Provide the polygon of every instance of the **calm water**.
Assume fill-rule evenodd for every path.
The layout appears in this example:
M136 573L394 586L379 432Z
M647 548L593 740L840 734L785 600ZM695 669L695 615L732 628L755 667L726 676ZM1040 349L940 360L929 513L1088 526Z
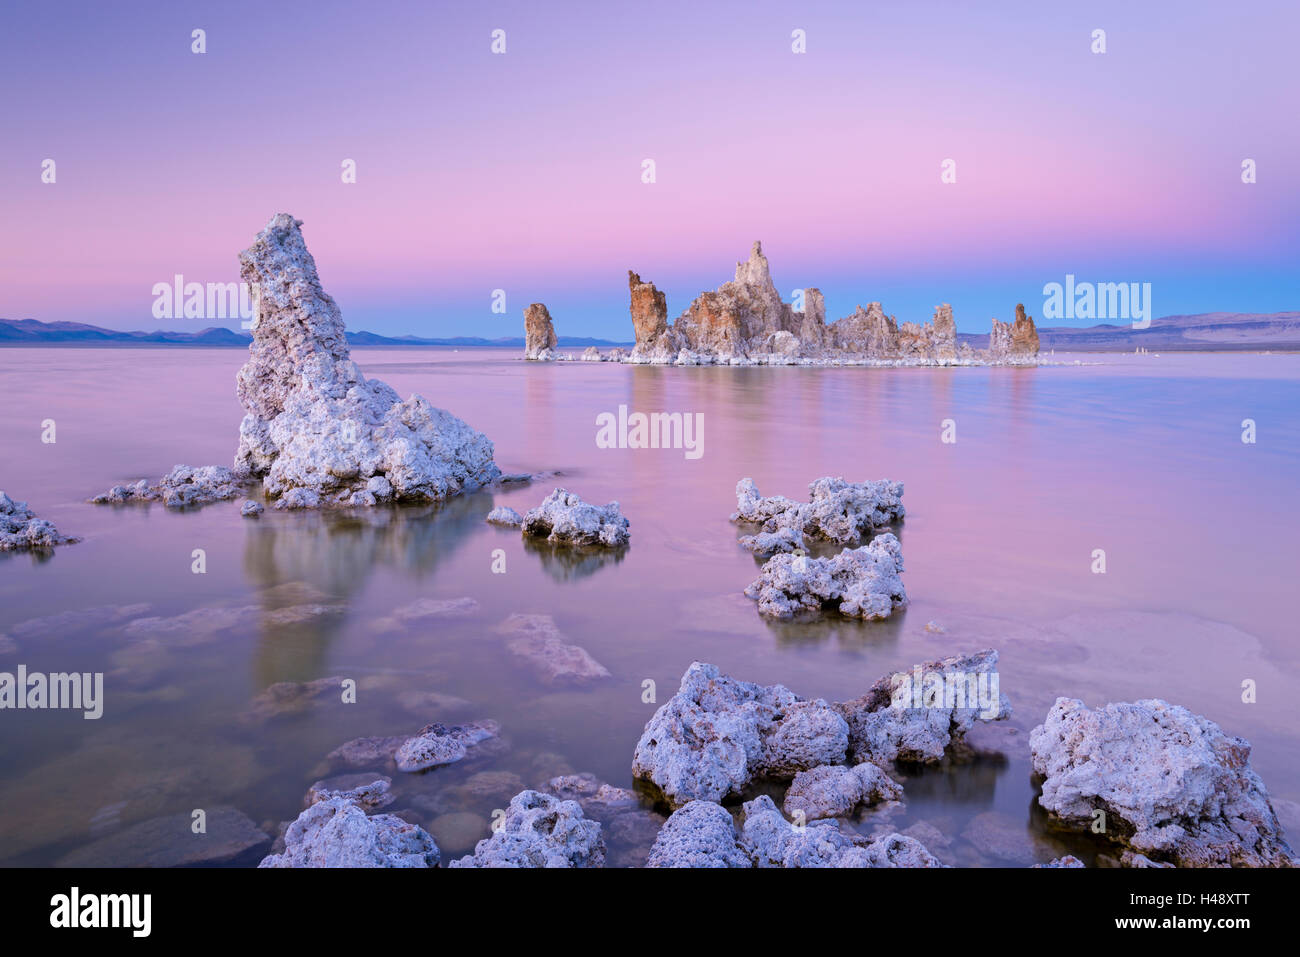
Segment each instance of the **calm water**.
M1091 703L1161 696L1207 716L1254 743L1253 764L1274 797L1299 801L1300 653L1293 605L1300 524L1295 495L1300 468L1300 355L1079 356L1088 364L1034 369L672 369L581 363L527 364L499 351L361 350L355 356L366 373L451 410L493 438L503 471L562 470L559 483L598 503L617 498L632 523L632 546L619 561L571 563L481 521L495 504L526 510L546 496L551 483L465 497L444 507L330 515L273 513L243 521L233 501L178 515L159 507L94 507L82 501L120 481L161 475L174 464L230 463L241 413L233 391L242 350L0 350L0 487L84 541L45 559L0 556L0 671L106 671L104 718L91 722L74 712L0 712L0 862L49 864L137 822L196 808L236 807L266 829L295 816L330 750L356 736L410 734L429 721L495 718L509 746L503 753L395 781L397 813L427 827L447 813L461 814L443 848L463 854L510 794L471 794L458 786L479 771L510 771L529 787L567 769L629 787L632 749L655 705L642 703L642 681L652 678L663 703L692 659L712 661L733 675L833 700L856 696L881 675L932 657L993 646L1001 650L1001 683L1016 712L997 739L1005 756L906 780L906 805L889 826L929 822L953 840L939 855L957 864L997 864L1061 853L1033 810L1026 735L1060 694ZM885 623L766 624L741 593L758 568L729 522L737 479L752 475L762 492L804 498L808 481L823 475L904 480L908 516L901 530L910 607ZM498 624L513 612L545 614L615 675L585 690L551 690L506 652ZM630 410L704 413L704 456L691 461L679 450L599 450L594 440L597 413ZM252 700L271 683L333 676L358 680L357 704L327 693L287 716L248 717ZM143 642L123 628L130 615L170 616L211 609L251 608L224 630L196 626ZM476 598L479 611L461 619L381 622L416 598ZM274 626L268 614L306 598L338 609L303 626ZM116 622L101 614L23 625L60 612L147 603ZM1242 444L1242 419L1257 421L1258 443ZM41 444L42 420L56 420L57 443ZM957 443L940 442L941 421L956 420ZM191 573L193 549L206 550L206 575ZM1258 702L1241 703L1243 680L1257 682ZM1096 548L1107 552L1107 574L1090 572ZM506 552L506 574L492 574L493 550Z

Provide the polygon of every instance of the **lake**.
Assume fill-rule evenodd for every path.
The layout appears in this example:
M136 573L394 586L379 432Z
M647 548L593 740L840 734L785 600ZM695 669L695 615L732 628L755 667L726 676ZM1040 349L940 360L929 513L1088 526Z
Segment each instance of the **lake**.
M241 349L0 349L0 487L82 541L47 556L0 555L0 671L105 672L103 717L89 722L77 711L0 711L0 863L38 865L125 861L111 837L144 820L233 806L269 833L300 812L307 787L332 772L325 755L353 737L412 734L430 721L497 720L504 745L462 763L394 779L394 812L435 832L446 856L467 853L515 789L573 770L628 788L633 750L644 724L696 659L737 677L836 701L858 696L883 674L944 655L995 647L1013 717L987 730L988 749L971 764L906 772L903 807L859 813L858 829L932 824L949 843L929 848L948 863L973 866L1034 862L1072 851L1092 862L1093 847L1046 832L1029 773L1028 734L1059 695L1096 705L1158 696L1187 707L1253 743L1252 764L1278 803L1300 801L1300 655L1293 598L1300 559L1300 355L1286 354L1057 355L1043 368L664 368L581 362L525 363L502 349L355 349L362 371L451 411L490 436L503 472L561 472L555 479L463 496L440 506L239 517L239 499L179 513L157 506L91 506L84 500L122 481L161 476L175 464L231 464L241 415L233 377L247 355ZM806 499L808 482L825 475L903 481L907 519L899 526L910 605L886 621L765 622L742 593L759 569L731 522L737 480L751 476L763 494ZM482 521L497 504L525 512L559 484L596 503L620 502L633 536L626 553L594 558L525 545L518 532ZM567 642L584 647L613 677L582 689L550 688L506 650L501 623L514 613L550 615ZM701 455L673 449L599 447L596 418L620 408L702 416ZM290 701L289 714L253 702L272 684L338 677L356 681L355 704L333 691ZM420 598L475 600L468 615L419 618L400 613ZM654 830L611 843L611 863L638 863ZM146 636L131 621L192 614ZM297 622L275 612L307 605L318 611ZM270 841L228 861L255 865ZM1255 421L1256 442L1242 442L1244 419ZM41 442L45 420L54 420L56 442Z

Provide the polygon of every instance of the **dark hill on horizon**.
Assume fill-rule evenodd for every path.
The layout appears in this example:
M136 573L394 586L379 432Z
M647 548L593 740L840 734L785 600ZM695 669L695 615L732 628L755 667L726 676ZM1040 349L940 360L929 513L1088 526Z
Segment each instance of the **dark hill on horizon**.
M1207 314L1169 316L1153 320L1148 328L1139 330L1127 325L1100 324L1088 327L1039 327L1040 351L1131 352L1136 348L1171 351L1231 351L1300 350L1300 312L1253 314L1216 312ZM140 331L123 332L76 322L0 319L0 346L150 347L155 346L248 347L251 335L224 327L211 327L198 332ZM380 347L524 348L523 336L491 339L476 337L425 338L414 336L386 336L362 330L346 333L350 345ZM632 342L559 335L559 348L632 346ZM975 348L987 347L989 334L959 333L957 338Z

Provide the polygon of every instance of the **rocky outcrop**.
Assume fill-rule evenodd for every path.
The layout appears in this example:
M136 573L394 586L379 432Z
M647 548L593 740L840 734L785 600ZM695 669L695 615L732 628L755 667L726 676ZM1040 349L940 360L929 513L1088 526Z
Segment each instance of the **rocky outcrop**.
M848 741L847 724L824 700L805 701L781 685L767 687L726 677L713 665L694 661L683 676L678 692L654 713L637 744L633 761L633 776L654 785L670 805L676 807L693 800L718 801L741 792L755 778L789 779L802 770L843 762Z
M630 357L632 361L651 362L671 362L680 349L680 338L670 329L667 318L666 296L650 282L642 281L639 275L629 270L628 277L630 297L630 310L635 336L635 345Z
M988 352L991 357L998 360L1012 362L1025 362L1036 357L1039 351L1039 338L1032 318L1026 315L1023 304L1017 304L1014 323L1007 324L993 318Z
M1037 352L1037 338L1031 323L1018 334L1015 350L979 355L959 344L951 305L937 306L931 321L923 325L906 321L900 327L892 316L886 316L878 301L826 326L824 298L819 288L805 287L790 304L781 300L760 242L754 242L749 258L737 264L735 278L712 291L702 292L672 324L668 323L665 295L629 270L630 309L637 345L628 361L663 364L880 364L933 365L1026 362Z
M525 360L549 360L554 358L553 352L558 342L551 317L545 305L541 303L532 303L524 311L525 333Z
M827 765L800 772L795 777L783 800L785 813L792 816L801 812L805 821L850 815L860 804L872 804L901 797L903 788L877 765L870 763L862 763L852 767L841 765Z
M35 517L26 502L16 501L0 490L0 551L40 550L49 549L59 545L76 543L79 539L61 534L51 522Z
M1078 699L1058 698L1044 722L1029 734L1033 771L1043 779L1039 802L1062 826L1091 830L1099 811L1104 813L1106 837L1148 862L1186 867L1292 867L1294 862L1262 781L1249 766L1250 746L1243 738L1227 736L1214 722L1157 698L1088 709Z
M793 553L777 553L763 565L758 578L744 589L746 596L757 601L757 612L766 617L782 619L829 610L851 618L878 619L889 617L895 609L908 603L900 574L903 570L901 545L892 533L883 533L866 545L826 558L815 558Z
M916 665L912 670L883 676L861 697L833 705L849 726L849 755L854 762L869 762L887 769L894 762L935 763L962 747L964 737L977 720L1003 720L1011 714L1010 701L1001 693L996 668L999 654L992 649L969 655L956 655Z
M334 796L313 804L301 813L285 832L285 852L266 856L258 866L270 868L335 867L364 867L417 868L438 866L440 852L433 838L421 828L390 814L367 815L363 808L344 797Z
M815 479L809 486L810 502L797 502L783 496L762 497L752 478L742 478L736 485L737 510L730 518L734 522L760 525L764 533L778 533L785 529L797 533L799 538L788 536L781 540L759 539L745 546L759 554L770 548L774 551L792 551L803 548L803 537L846 545L856 544L883 528L904 518L905 510L901 502L904 489L903 483L887 480L851 483L838 476Z
M577 801L565 800L533 790L524 790L511 800L500 826L490 838L479 841L473 854L451 862L449 866L454 868L511 867L581 868L600 867L604 865L605 847L599 822L586 819Z
M586 503L581 498L565 489L557 487L538 507L528 511L522 521L522 532L525 537L543 538L552 543L574 546L595 546L613 548L627 546L629 539L629 521L622 516L618 502L597 506Z
M249 479L246 475L221 466L192 467L185 465L178 465L154 484L142 480L127 486L117 485L89 500L95 504L115 504L158 501L168 508L181 508L206 504L240 497Z
M249 360L237 375L238 396L247 413L241 424L235 472L261 478L267 495L278 500L277 507L317 507L323 505L374 505L382 502L437 501L498 479L491 441L454 416L415 394L404 401L384 382L365 378L350 356L340 309L322 289L314 261L303 240L299 221L284 213L275 216L250 248L240 254L241 278L252 286L255 314Z
M523 523L523 517L514 509L503 506L499 506L492 509L486 517L485 521L492 524L508 527L520 527Z
M900 867L944 867L917 839L892 832L872 839L842 832L837 821L814 821L802 826L794 826L784 818L768 795L763 795L743 805L745 817L740 845L757 867L807 868Z

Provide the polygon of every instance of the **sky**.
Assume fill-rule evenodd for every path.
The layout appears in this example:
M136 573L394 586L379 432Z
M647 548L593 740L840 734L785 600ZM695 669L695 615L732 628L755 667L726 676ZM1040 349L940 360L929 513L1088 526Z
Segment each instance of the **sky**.
M524 307L546 302L560 334L629 340L627 269L667 292L670 318L726 279L760 238L782 295L816 285L826 297L828 322L876 299L899 320L926 321L940 302L952 303L959 331L983 332L1021 303L1040 318L1047 282L1151 282L1154 315L1300 309L1300 74L1294 65L1300 3L998 2L499 3L61 3L0 5L0 317L185 331L232 322L154 318L155 283L237 281L237 255L277 211L295 215L349 329L426 336L521 336ZM1255 160L1256 183L1242 183L1243 160ZM492 53L493 30L505 30L505 54ZM206 53L192 52L194 29L205 31ZM342 182L346 159L356 161L356 183ZM492 312L495 289L505 290L505 314ZM794 53L792 31L804 30L806 53ZM55 183L42 182L44 160L55 160ZM955 182L941 182L944 160L955 161ZM1106 52L1093 53L1096 29L1105 30ZM654 160L655 182L643 182L644 160Z

